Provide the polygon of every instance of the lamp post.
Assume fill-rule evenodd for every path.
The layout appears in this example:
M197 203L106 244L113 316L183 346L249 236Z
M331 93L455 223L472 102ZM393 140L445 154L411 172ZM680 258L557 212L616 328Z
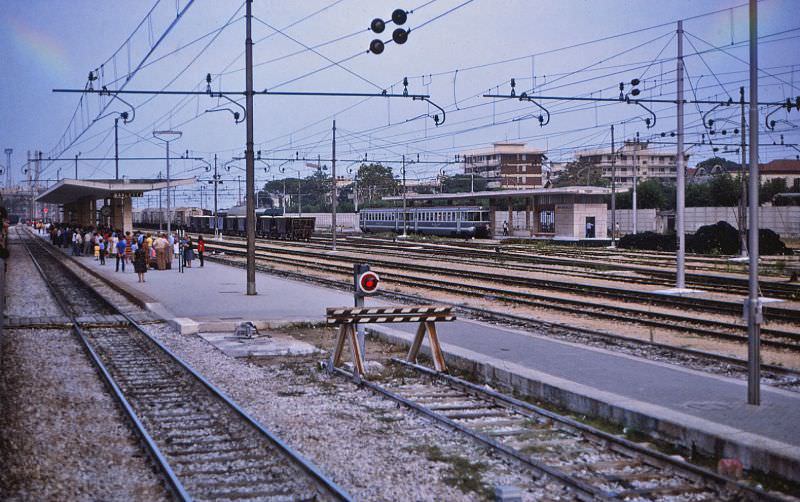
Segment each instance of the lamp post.
M170 190L171 177L170 176L170 142L178 139L183 136L181 131L165 130L160 131L153 131L153 137L166 143L166 165L167 187L167 233L171 234L171 213Z

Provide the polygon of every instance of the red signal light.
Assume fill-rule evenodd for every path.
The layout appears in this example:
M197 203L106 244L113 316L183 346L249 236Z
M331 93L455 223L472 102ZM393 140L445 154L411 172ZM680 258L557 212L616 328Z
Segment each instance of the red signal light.
M361 293L366 295L370 294L374 294L377 290L380 282L379 276L375 272L369 271L361 274L358 279L358 285Z

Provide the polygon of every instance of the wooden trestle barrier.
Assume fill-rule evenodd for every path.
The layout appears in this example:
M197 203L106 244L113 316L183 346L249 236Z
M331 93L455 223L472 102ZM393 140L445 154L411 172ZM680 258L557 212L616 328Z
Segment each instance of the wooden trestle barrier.
M327 308L326 315L327 325L340 325L339 332L331 359L331 369L340 366L343 351L346 339L349 339L353 358L354 376L361 378L365 373L364 356L361 352L356 335L355 326L360 323L387 323L418 322L419 325L407 356L407 361L415 363L424 337L427 331L430 339L431 353L436 371L443 372L447 370L438 337L435 322L455 321L456 317L452 312L452 307L422 305L421 306L385 307L360 307L356 308L342 307L335 307Z

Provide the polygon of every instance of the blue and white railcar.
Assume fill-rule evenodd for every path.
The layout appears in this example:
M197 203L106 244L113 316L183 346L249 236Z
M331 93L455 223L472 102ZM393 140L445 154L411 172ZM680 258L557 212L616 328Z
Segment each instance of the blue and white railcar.
M364 209L359 212L360 227L363 232L387 232L402 233L405 229L409 232L430 235L465 237L487 237L489 233L489 210L476 206L442 206L440 207L415 207L406 209L404 225L402 208L384 208Z

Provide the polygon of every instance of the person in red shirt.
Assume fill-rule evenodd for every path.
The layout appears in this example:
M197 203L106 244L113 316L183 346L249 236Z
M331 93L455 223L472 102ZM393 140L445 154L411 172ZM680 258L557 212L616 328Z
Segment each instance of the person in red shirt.
M197 248L200 265L200 267L204 267L204 259L205 243L204 239L202 235L198 236Z

